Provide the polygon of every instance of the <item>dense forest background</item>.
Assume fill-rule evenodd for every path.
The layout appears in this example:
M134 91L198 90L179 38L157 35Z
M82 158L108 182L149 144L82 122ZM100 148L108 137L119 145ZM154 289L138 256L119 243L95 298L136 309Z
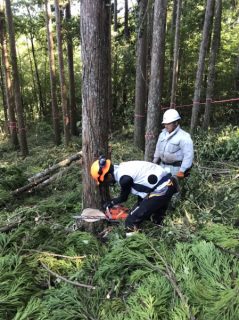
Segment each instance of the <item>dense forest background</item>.
M47 41L46 18L46 11L44 3L39 1L11 1L14 26L21 101L24 109L24 115L27 128L43 121L53 127L51 97L51 91L49 57L49 50ZM148 22L148 42L152 39L153 2L149 1L145 10L144 21L139 15L139 4L130 1L126 25L123 0L118 6L116 27L114 24L114 3L112 3L111 20L112 25L111 40L112 92L112 131L119 129L128 124L134 124L136 61L136 50L137 40L140 36L139 29L146 21L147 15L151 15L151 26ZM236 1L224 1L222 5L221 34L219 49L216 61L213 100L232 100L214 105L213 124L227 120L228 125L235 116L237 102L230 99L237 98L238 88L238 6ZM175 102L177 106L183 106L178 110L183 113L183 118L186 124L190 123L199 53L205 16L205 1L200 1L196 4L192 1L184 1L181 10L181 16L179 50L178 76ZM67 1L58 4L60 10L63 57L64 79L68 104L71 102L71 72L67 69L72 68L74 75L73 105L68 108L75 108L74 122L78 124L78 131L72 129L73 134L79 134L81 127L82 102L81 98L82 66L80 48L80 22L79 9L80 5L77 1L73 2L70 17L67 17ZM163 76L163 86L160 93L161 97L160 105L165 108L170 106L175 23L175 5L177 1L168 1L165 34L165 58ZM55 73L57 105L61 114L60 67L57 52L59 46L57 46L54 2L50 7L50 14L53 21L53 42ZM2 90L1 101L1 124L2 132L6 132L9 120L4 111L7 107L7 99L5 91L5 83L4 60L2 56L1 63L1 86ZM207 80L209 71L208 67L211 48L209 44L206 49L205 63L199 102L206 103ZM149 42L147 51L148 77L150 77L150 58L152 46ZM7 37L5 26L4 11L2 11L1 29L2 37ZM204 105L200 105L200 114L204 112ZM72 48L73 52L69 54L69 43ZM150 80L145 79L147 88ZM63 118L60 113L59 122Z
M58 0L0 0L0 88L0 320L52 319L149 320L164 319L239 320L239 229L239 131L238 127L239 115L239 52L238 31L239 3L235 0L167 0L62 1ZM192 134L195 150L194 168L186 183L186 194L184 200L178 200L170 210L162 226L158 228L149 221L142 226L142 231L130 238L126 238L123 222L116 225L104 225L107 237L103 238L101 231L91 225L91 232L77 225L75 218L88 206L100 209L102 196L89 175L90 164L102 153L111 158L114 163L130 160L152 160L152 155L161 126L162 113L169 107L178 109L182 117L181 126ZM125 205L130 208L135 202L131 197ZM110 191L113 195L119 192L117 187ZM103 198L108 196L108 190L103 190Z

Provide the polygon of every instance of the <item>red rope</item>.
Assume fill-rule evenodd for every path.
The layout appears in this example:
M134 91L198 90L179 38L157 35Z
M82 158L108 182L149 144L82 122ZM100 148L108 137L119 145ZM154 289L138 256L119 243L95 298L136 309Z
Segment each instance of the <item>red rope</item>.
M191 107L195 104L201 105L205 105L207 102L211 102L211 104L224 103L228 102L232 102L239 101L239 98L235 98L222 100L215 100L213 101L212 99L208 98L207 97L206 102L202 102L194 101L194 103L193 104L183 105L179 105L174 107L174 108L178 108ZM164 107L162 106L161 108L162 110L170 108L168 107ZM228 107L227 105L226 107Z

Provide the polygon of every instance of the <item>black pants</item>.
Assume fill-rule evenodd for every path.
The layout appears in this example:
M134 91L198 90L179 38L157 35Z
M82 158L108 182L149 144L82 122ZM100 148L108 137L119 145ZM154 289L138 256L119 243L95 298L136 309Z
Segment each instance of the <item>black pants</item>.
M165 194L163 195L158 195L147 197L134 209L130 212L125 222L126 229L127 228L133 229L134 227L138 227L140 223L144 221L149 219L152 215L153 220L156 224L160 224L164 218L170 201L173 195L173 194L177 192L176 188L172 185L173 186L168 186L168 188Z

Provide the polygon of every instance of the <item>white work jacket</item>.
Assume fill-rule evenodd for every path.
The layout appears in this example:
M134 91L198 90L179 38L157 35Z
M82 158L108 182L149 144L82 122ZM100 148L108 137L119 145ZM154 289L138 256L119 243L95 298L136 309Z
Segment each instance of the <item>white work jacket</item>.
M193 142L191 138L190 134L180 128L178 125L174 131L170 133L165 129L163 129L158 139L154 155L154 162L160 159L163 164L169 165L174 163L181 162L178 167L178 171L185 172L187 169L191 168L194 156L193 146Z
M159 183L155 190L156 191L163 190L161 189L165 188L170 180L171 175L168 170L164 169L160 166L156 164L150 162L142 161L127 161L129 162L124 162L119 165L114 165L114 177L116 182L118 182L121 187L121 195L117 200L117 204L123 200L125 201L130 193L131 193L140 197L143 198Z

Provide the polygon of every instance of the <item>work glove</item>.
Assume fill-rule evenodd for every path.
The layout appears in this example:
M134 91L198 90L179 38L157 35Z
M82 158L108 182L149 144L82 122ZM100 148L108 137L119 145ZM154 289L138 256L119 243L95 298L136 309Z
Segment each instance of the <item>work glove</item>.
M180 171L175 175L180 179L183 179L184 177L184 172Z
M109 201L103 204L103 208L105 212L107 208L109 209L113 207L114 205L114 201L112 200L110 201Z

